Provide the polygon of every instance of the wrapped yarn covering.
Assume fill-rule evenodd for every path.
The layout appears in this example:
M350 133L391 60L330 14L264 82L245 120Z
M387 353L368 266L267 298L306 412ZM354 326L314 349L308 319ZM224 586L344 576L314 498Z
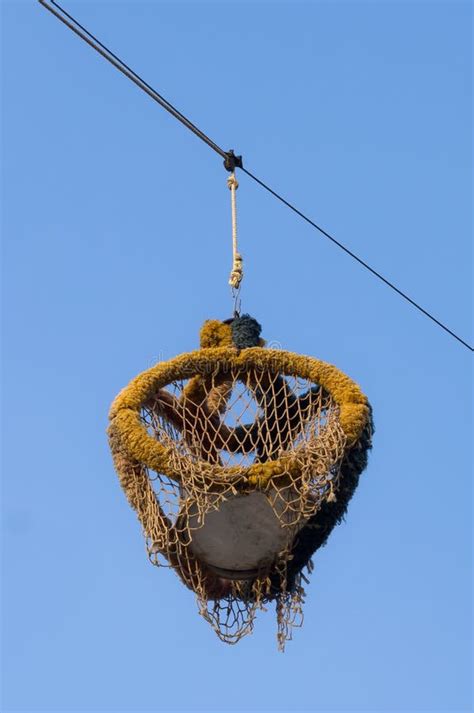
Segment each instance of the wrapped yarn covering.
M173 567L185 585L196 593L201 614L209 621L221 639L232 644L252 630L256 611L270 601L276 601L279 648L291 637L291 626L301 625L305 574L312 569L311 556L325 543L333 527L342 519L366 463L373 429L370 404L357 385L335 367L312 358L265 348L258 323L247 315L223 322L210 319L201 329L201 349L159 364L137 376L116 398L110 412L109 439L116 469L123 489L142 526L151 563Z

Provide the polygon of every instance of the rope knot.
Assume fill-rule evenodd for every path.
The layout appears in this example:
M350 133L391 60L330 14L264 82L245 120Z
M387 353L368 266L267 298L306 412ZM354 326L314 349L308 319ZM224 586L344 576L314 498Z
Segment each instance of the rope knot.
M236 190L239 186L239 184L237 179L234 173L227 178L227 184L229 189L232 190Z
M235 253L233 261L232 270L229 279L229 284L234 290L238 290L241 282L243 278L243 259L240 253Z

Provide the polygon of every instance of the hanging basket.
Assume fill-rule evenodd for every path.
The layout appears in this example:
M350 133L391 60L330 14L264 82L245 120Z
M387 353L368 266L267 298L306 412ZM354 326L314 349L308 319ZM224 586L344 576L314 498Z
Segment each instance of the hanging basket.
M301 616L303 567L311 568L311 555L324 543L335 524L342 518L366 462L372 430L370 405L358 386L338 369L317 359L257 346L241 349L242 343L261 344L260 338L236 338L236 320L231 324L209 320L201 331L201 349L159 364L137 376L118 396L111 407L109 433L111 449L122 487L144 530L149 558L154 564L171 566L187 586L197 594L201 612L223 640L233 644L252 629L255 612L267 602L277 601L278 637L281 648Z

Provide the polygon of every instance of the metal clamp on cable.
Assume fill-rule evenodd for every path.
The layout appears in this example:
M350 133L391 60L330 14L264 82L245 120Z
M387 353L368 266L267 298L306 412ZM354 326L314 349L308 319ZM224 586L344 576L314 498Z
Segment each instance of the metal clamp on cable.
M234 154L234 150L231 149L226 153L224 161L224 166L228 172L234 172L236 168L243 168L242 156L237 156Z

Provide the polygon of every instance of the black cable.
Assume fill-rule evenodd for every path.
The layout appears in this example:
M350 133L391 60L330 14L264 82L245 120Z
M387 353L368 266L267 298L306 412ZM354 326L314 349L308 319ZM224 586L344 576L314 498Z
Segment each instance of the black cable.
M40 4L42 5L102 56L144 91L167 111L196 135L218 154L225 159L228 154L206 135L175 107L169 102L110 50L54 0L50 0L51 4L49 6L45 0L39 0Z
M246 169L242 166L241 170L271 194L336 245L374 275L398 294L449 334L470 350L474 352L474 348L466 342L407 295L381 274L323 229L304 214L293 205Z
M235 157L232 151L225 151L221 148L197 127L186 117L92 34L54 0L50 0L51 5L47 4L46 0L38 0L41 4L89 45L139 87L174 117L190 130L223 158L227 169L237 166L248 176L300 217L341 249L418 310L469 350L474 352L474 348L470 345L396 286L303 213L257 177L242 166L241 157Z

